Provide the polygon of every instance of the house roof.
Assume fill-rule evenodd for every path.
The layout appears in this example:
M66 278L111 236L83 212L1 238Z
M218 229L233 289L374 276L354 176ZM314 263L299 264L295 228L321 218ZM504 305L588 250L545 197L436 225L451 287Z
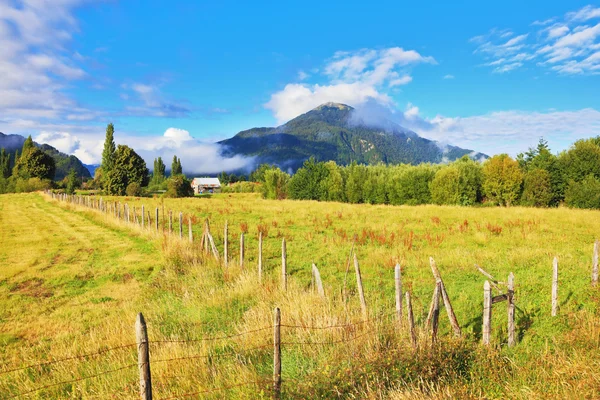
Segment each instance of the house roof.
M194 185L207 186L215 186L219 187L221 186L220 182L218 178L195 178L193 179L193 183Z

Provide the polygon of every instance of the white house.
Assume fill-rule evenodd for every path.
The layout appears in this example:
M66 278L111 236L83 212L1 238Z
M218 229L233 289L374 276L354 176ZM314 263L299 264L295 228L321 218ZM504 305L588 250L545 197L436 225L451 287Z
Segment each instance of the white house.
M207 192L212 193L220 190L221 186L220 182L218 178L194 178L191 183L192 188L194 189L194 193L198 194Z

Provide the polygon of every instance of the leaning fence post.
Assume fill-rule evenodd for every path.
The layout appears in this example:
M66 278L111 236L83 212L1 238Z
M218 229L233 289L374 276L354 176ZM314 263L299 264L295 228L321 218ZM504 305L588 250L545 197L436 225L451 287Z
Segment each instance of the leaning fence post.
M273 383L273 387L274 391L273 395L274 399L279 399L281 395L281 338L280 334L281 316L279 308L275 308L274 315L274 360Z
M364 294L362 281L360 269L356 253L354 253L354 262L355 270L357 285L358 290L360 299L362 312L365 319L367 318L367 307L365 298Z
M188 230L189 242L192 243L193 241L192 221L191 216L190 215L188 218Z
M263 264L262 255L262 250L263 242L262 231L259 231L258 252L258 277L259 283L262 282L262 277L263 267L262 262Z
M508 347L513 347L515 343L515 335L514 314L515 310L514 299L514 274L511 272L508 277L507 287L508 289L507 293L508 307Z
M594 244L594 247L592 261L592 284L594 287L597 286L598 282L599 268L599 255L600 241L596 240Z
M183 214L181 211L179 214L179 234L181 240L183 237Z
M558 258L554 256L553 265L553 269L552 292L552 316L556 316L558 312Z
M284 237L282 240L282 263L281 280L282 290L286 291L287 289L287 259L286 242Z
M151 374L150 370L149 347L146 323L142 313L138 313L135 326L136 332L136 339L138 351L138 365L140 376L140 395L142 400L152 400L152 395Z
M326 296L325 295L319 271L317 267L313 262L312 267L312 272L317 290L318 293L320 297L324 298Z
M484 295L483 316L483 320L482 337L484 346L490 344L491 321L492 311L492 294L490 282L486 280L484 284Z
M415 329L414 317L413 312L411 300L410 292L406 291L406 298L407 316L410 334L411 336L411 341L414 349L418 348L417 347L417 339Z
M224 264L226 268L228 265L228 221L225 221L224 232Z
M401 272L400 265L396 263L395 270L395 290L396 310L397 318L400 325L402 324L402 293Z
M434 292L432 303L433 304L431 324L431 336L432 346L436 343L437 339L437 335L439 323L440 302L441 286L442 286L441 282L436 282L436 288Z
M243 269L244 267L244 256L245 258L244 249L245 245L244 240L244 234L243 231L240 235L240 269Z
M434 259L430 256L430 265L434 276L436 280L436 282L440 283L440 291L448 317L454 331L456 337L461 337L461 331L460 326L457 319L452 306L444 284Z

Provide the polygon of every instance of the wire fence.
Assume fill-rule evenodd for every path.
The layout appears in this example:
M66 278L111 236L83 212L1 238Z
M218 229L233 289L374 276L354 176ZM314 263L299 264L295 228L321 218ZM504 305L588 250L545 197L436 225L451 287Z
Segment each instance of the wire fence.
M319 331L337 331L341 329L356 328L346 337L334 340L320 341L282 341L276 342L272 340L267 343L250 347L241 347L229 353L219 353L211 352L159 359L148 361L150 365L168 364L205 359L236 357L279 346L284 348L288 346L307 346L334 345L351 342L355 340L386 331L374 323L383 321L390 313L367 319L340 324L317 326L305 324L300 325L288 324L277 324L228 335L185 340L150 340L140 343L125 344L92 352L20 366L14 366L0 371L1 376L53 366L74 361L83 361L91 358L98 357L120 350L137 348L138 355L142 344L158 346L166 344L194 344L204 342L213 342L230 340L253 334L284 328L290 331L302 330ZM11 395L5 399L26 398L44 391L102 377L129 369L141 368L140 362L120 366L85 376L75 376L71 379L50 383ZM229 391L238 388L256 386L261 392L273 392L273 382L278 377L268 378L263 377L257 380L251 380L231 385L210 388L174 395L168 395L162 399L168 399L185 398L213 393ZM99 396L90 395L90 397L106 398L112 396L119 396L126 392L124 388L110 394ZM164 381L175 376L168 377L164 375L159 375ZM46 371L45 377L51 376L53 371ZM127 387L133 387L137 382L132 381ZM367 329L366 324L371 324L374 326Z

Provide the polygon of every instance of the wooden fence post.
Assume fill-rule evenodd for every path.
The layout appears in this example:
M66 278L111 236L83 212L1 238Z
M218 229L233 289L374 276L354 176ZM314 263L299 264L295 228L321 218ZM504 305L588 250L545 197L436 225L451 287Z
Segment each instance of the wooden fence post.
M483 315L483 320L482 337L484 345L489 345L490 343L491 324L492 310L492 292L490 283L486 280L484 284L484 292Z
M193 238L192 221L191 216L189 216L188 219L188 232L189 242L191 243L193 242Z
M183 214L181 211L179 214L179 234L181 240L183 237Z
M595 288L596 287L598 283L599 267L599 261L600 241L596 240L594 244L594 247L592 261L592 284Z
M243 269L244 267L244 259L245 255L244 253L245 247L244 238L244 234L243 231L240 235L240 269Z
M432 345L436 345L435 344L437 340L437 335L439 323L439 314L441 285L443 285L439 281L436 285L432 302L433 308L432 308L431 331L431 337Z
M263 266L262 253L263 242L262 231L259 232L258 253L258 278L260 284L262 281Z
M433 258L430 256L430 265L434 276L436 281L440 283L440 290L444 304L444 306L446 309L447 315L454 331L455 336L461 336L461 330L452 306L444 284L438 269Z
M515 335L514 314L515 310L514 299L514 274L511 272L508 277L507 287L508 289L507 293L508 311L508 347L513 347L515 344Z
M401 271L400 264L396 264L395 269L395 292L396 312L398 321L401 326L402 324L402 294Z
M366 319L368 315L367 311L367 307L365 298L364 293L362 281L360 269L356 253L354 255L354 262L357 285L357 286L359 294L363 316Z
M416 337L414 318L411 300L410 292L406 291L406 299L407 315L408 323L411 339L412 344L414 349L418 348L417 347L417 335Z
M145 226L145 221L144 223L145 217L145 207L143 204L142 206L141 220L141 224L142 230Z
M273 396L275 400L280 399L281 393L281 338L280 334L281 316L279 308L275 308L274 315L274 360L273 383Z
M226 268L228 265L228 221L225 221L224 232L224 264Z
M169 225L168 227L169 233L170 235L173 231L173 217L172 210L169 210Z
M559 307L558 300L558 258L554 256L553 265L553 269L552 292L552 316L556 316L558 312L558 305Z
M159 207L156 207L155 212L155 226L157 233L159 230Z
M140 377L140 395L142 400L152 400L152 390L148 339L146 324L142 313L138 313L135 326L136 332L136 339L138 351L138 366Z
M287 257L286 242L284 237L282 240L282 261L281 282L282 290L286 291L287 289Z
M325 296L321 278L320 273L316 265L313 262L312 267L312 272L318 293L320 297L324 298Z

